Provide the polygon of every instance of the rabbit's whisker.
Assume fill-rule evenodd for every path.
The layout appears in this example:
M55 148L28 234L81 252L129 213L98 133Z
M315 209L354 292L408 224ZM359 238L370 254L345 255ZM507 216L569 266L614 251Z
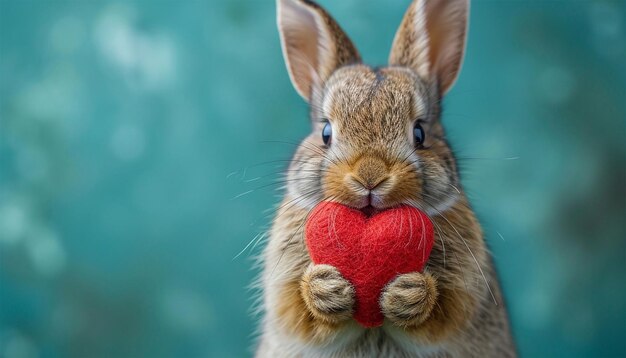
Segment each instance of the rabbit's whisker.
M255 189L252 189L248 190L237 195L231 198L231 200L234 200L249 194L255 191L253 190Z
M311 169L284 169L284 170L268 173L259 176L251 179L244 180L246 183L269 177L276 175L281 175L281 174L286 176L286 173L291 172L296 172L317 173L324 173L328 170L322 169L317 170Z
M288 248L291 244L292 239L300 232L305 224L308 220L310 215L314 208L314 207L309 210L308 211L305 217L302 221L302 223L298 226L294 232L289 238L284 246L280 256L270 274L270 278L273 274L276 268L280 263L284 255ZM327 198L326 198L322 200L327 200Z
M450 183L447 184L452 187L458 194L461 194L461 192L458 188L458 187Z
M314 189L302 195L291 200L289 200L275 208L269 208L264 211L264 215L262 215L253 221L250 226L256 225L260 220L264 219L268 219L270 215L272 215L277 212L280 213L274 217L274 221L277 221L284 214L290 210L287 209L290 209L301 202L314 197L318 194L318 189Z
M286 141L264 141L262 142L269 143L276 143L293 145L294 146L299 147L301 146L312 151L317 154L321 156L325 159L336 165L338 164L333 159L329 157L323 152L321 148L315 146L309 142L305 139L301 143Z
M446 234L444 231L435 219L432 219L433 224L439 233L442 245L442 249L444 258L443 262L444 270L446 267L446 259L445 240ZM464 283L465 290L469 295L469 287L466 278L465 273L461 265L460 260L456 251L456 250L452 249L452 253L456 261L458 270Z
M285 209L285 211L275 217L276 221L280 216L286 212L300 201L305 200L307 199L307 195L304 195L289 201L280 206L279 207L279 208L275 210L279 212L283 209ZM251 250L252 250L257 246L261 239L258 239L256 243L253 246ZM285 248L290 244L291 238L290 238ZM243 252L250 244L250 243L241 251ZM293 233L295 234L300 228L300 227ZM290 204L288 209L287 207L289 203ZM284 250L281 256L281 258L284 253ZM240 255L241 253L236 256L236 257ZM257 222L260 218L256 220ZM267 216L266 214L265 217ZM277 264L278 266L278 261Z
M444 268L445 270L446 262L446 249L444 240L443 236L443 232L440 227L441 226L437 225L436 221L431 219L431 221L434 225L436 230L436 232L438 228L439 235L437 235L440 239L442 246L443 262ZM411 199L412 200L408 200L409 205L411 205L415 207L420 207L416 201Z
M245 175L245 171L248 169L260 166L265 165L280 163L290 163L294 162L297 163L310 164L310 162L308 161L296 159L292 159L277 159L258 163L248 166L243 169L244 173L244 177Z
M231 260L235 260L236 259L242 254L254 243L255 243L251 250L252 251L258 242L264 238L266 234L266 232L261 232L263 233L259 233Z
M519 160L521 156L514 156L510 157L495 158L485 157L456 157L457 161L462 160L487 160L502 161Z
M281 205L276 211L280 213L274 219L276 222L282 215L286 213L292 208L304 201L314 198L315 196L319 195L319 191L316 187L316 189L310 191L291 200Z
M457 236L461 239L464 245L472 257L476 265L491 296L494 302L494 304L498 305L498 303L486 277L472 250L455 226L450 222L444 214L426 200L425 199L426 204L430 206L434 210L438 212L440 217L444 219L452 228L456 232Z

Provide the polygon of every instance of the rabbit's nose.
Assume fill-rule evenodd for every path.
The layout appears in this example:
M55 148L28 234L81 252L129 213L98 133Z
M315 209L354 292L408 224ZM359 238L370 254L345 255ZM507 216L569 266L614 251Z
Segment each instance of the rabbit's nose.
M380 158L372 156L364 156L355 163L354 168L355 179L367 190L372 190L385 181L388 177L388 169L386 163Z

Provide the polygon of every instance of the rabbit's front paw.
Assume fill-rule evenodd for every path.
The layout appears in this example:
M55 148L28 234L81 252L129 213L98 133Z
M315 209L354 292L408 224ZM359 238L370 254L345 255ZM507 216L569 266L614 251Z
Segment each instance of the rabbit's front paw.
M354 301L354 289L350 283L342 277L338 270L334 267L329 265L317 265L311 264L307 269L303 275L300 287L303 298L311 313L317 318L325 321L334 323L346 320L352 316Z
M384 316L397 326L405 327L419 325L428 318L436 302L438 294L436 286L436 281L430 274L426 273L413 272L406 274L400 275L387 285L381 296L380 303Z

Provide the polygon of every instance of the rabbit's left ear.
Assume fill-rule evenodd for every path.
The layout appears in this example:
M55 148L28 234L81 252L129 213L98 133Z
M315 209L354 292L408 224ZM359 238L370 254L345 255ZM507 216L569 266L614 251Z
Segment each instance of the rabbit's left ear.
M315 88L320 88L335 70L344 65L360 62L360 57L356 49L348 37L332 17L322 8L311 0L277 0L277 20L283 53L291 81L297 91L305 100L310 101Z
M465 48L469 6L469 0L414 0L407 11L395 36L389 59L389 64L411 68L422 78L427 81L437 81L439 89L441 95L445 94L452 86L456 80L461 66Z

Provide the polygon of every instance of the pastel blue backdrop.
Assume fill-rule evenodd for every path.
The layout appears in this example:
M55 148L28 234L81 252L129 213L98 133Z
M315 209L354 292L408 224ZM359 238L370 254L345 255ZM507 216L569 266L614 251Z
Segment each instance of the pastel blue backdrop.
M232 0L208 1L0 0L0 357L250 357L258 318L252 312L253 259L262 249L263 243L243 249L269 222L280 192L273 183L294 147L266 141L298 141L308 132L307 107L291 87L282 59L272 1ZM472 6L468 48L460 80L445 101L444 121L452 144L462 159L464 184L479 215L500 272L519 349L522 357L625 357L626 167L626 42L625 1L514 1L474 0ZM384 64L392 39L409 0L325 0L321 2L339 20L370 64Z

